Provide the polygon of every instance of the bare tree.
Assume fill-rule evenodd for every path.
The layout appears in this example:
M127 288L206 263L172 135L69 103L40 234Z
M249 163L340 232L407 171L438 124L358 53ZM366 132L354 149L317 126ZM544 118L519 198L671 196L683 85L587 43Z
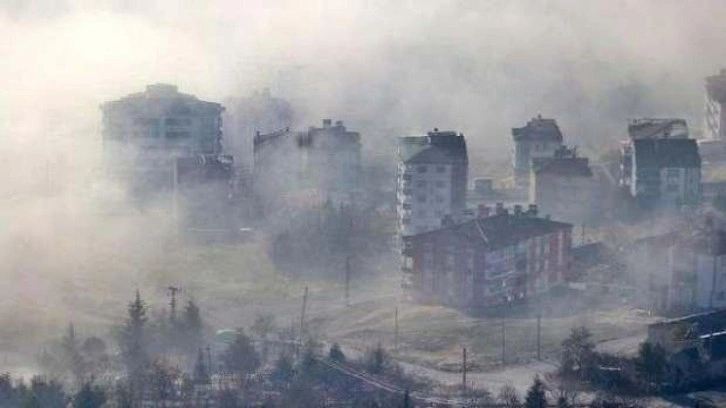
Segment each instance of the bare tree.
M499 402L509 408L518 408L522 406L522 404L517 392L513 385L509 384L504 384L499 390L497 398Z

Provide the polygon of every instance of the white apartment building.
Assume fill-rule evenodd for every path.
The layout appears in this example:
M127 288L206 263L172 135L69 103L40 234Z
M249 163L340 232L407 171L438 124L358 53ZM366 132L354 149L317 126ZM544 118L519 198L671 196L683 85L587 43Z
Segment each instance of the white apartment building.
M533 159L529 195L529 202L536 203L541 214L548 215L554 220L580 225L589 224L590 220L596 215L597 199L596 184L587 158L578 157L575 150L563 147L551 158Z
M563 137L555 119L544 119L539 115L527 122L525 127L512 129L512 135L514 142L514 148L512 154L512 159L515 183L519 187L527 188L530 180L531 160L538 158L553 157L556 151L562 147Z
M455 132L441 132L436 129L426 136L414 137L400 137L398 148L397 191L397 208L399 233L403 236L409 236L440 228L444 217L461 212L465 209L468 169L468 158L464 136Z

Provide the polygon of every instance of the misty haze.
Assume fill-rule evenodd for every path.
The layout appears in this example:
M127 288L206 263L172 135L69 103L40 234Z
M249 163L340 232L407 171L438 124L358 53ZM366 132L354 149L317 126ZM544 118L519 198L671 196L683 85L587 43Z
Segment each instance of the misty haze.
M0 196L0 408L29 407L693 407L726 406L726 28L726 3L717 0L339 1L0 0Z

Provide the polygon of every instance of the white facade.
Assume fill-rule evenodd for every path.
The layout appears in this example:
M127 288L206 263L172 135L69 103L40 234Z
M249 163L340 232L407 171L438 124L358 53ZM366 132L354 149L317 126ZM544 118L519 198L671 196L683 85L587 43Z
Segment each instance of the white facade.
M452 205L452 173L454 165L450 164L413 164L399 163L398 174L398 208L400 231L403 236L416 234L439 228L443 217L455 211Z
M712 76L706 78L705 106L704 125L705 138L712 140L726 140L726 111L723 104L726 99L726 69L722 69L718 75Z
M581 225L587 224L593 213L593 206L597 203L596 196L597 192L595 182L592 176L545 174L537 174L532 171L529 194L529 202L536 203L541 214L550 216L552 220Z
M527 187L529 182L532 159L553 157L556 151L562 147L562 143L558 141L543 141L522 140L515 141L512 156L515 177L515 181L518 186Z

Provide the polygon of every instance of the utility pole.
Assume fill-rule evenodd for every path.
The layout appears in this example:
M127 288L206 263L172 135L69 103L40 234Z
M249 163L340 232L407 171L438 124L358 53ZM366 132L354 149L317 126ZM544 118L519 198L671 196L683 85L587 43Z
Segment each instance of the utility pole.
M399 329L398 318L398 307L395 308L394 319L394 350L398 350Z
M581 225L581 245L585 245L585 224L584 221Z
M462 389L464 393L466 392L467 382L466 376L467 374L467 351L466 347L462 347Z
M541 312L538 312L537 317L537 359L541 361Z
M176 294L181 291L181 289L170 285L168 288L168 293L170 297L170 321L173 323L177 322L176 321Z
M350 257L349 255L346 259L345 272L345 304L346 306L350 306L349 296L350 294L349 290L350 282Z
M210 345L207 345L206 349L208 362L208 368L210 375L210 384L211 382L212 368L212 364L211 349Z
M505 319L506 318L502 317L501 324L501 356L502 364L504 365L506 361L506 346L505 325Z
M308 294L308 286L305 286L301 308L300 327L300 345L302 345L304 333L305 317L307 304Z

